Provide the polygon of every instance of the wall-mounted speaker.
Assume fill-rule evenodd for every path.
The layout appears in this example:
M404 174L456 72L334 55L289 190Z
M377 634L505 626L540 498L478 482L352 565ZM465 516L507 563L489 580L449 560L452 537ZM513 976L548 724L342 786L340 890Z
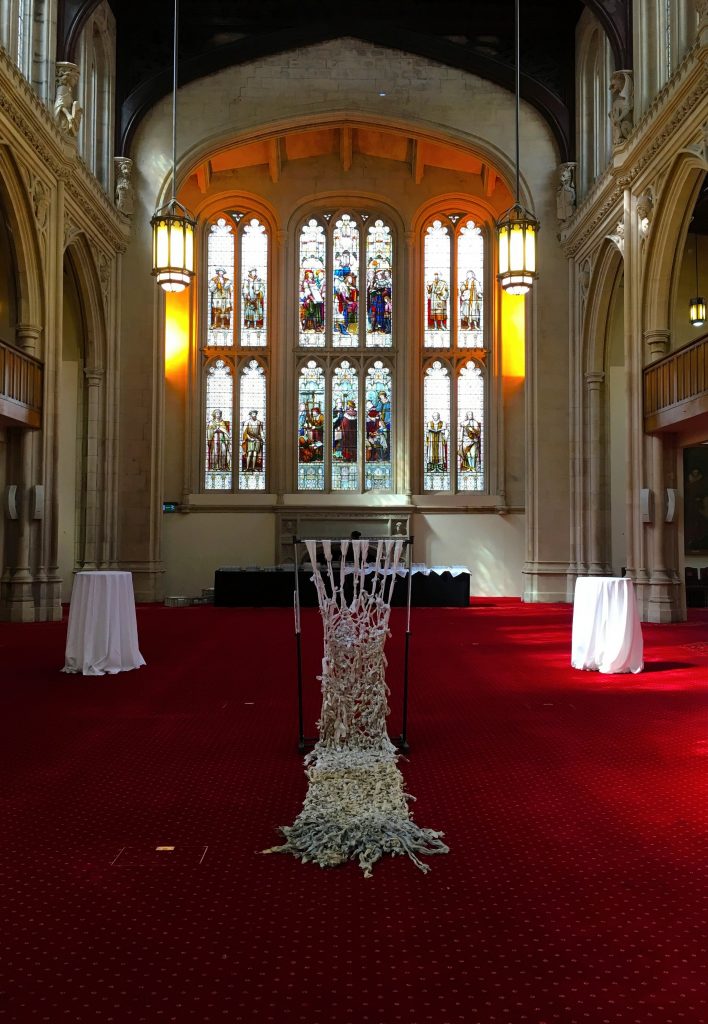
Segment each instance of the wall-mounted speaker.
M31 486L30 493L30 519L39 520L43 519L44 511L44 489L43 485L38 484Z
M677 503L678 493L676 488L666 488L666 500L665 523L672 523L675 521L677 512Z
M653 492L649 489L645 488L640 490L640 511L641 521L644 523L653 523Z

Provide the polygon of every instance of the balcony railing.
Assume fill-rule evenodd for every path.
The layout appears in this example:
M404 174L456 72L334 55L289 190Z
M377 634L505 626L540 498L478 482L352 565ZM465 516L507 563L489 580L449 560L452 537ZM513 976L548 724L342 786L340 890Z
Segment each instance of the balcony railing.
M671 427L683 421L708 411L708 334L645 368L643 377L644 389L644 425L647 432L654 432Z
M0 424L7 426L22 426L37 429L41 424L43 384L43 368L41 362L25 354L20 350L0 341Z

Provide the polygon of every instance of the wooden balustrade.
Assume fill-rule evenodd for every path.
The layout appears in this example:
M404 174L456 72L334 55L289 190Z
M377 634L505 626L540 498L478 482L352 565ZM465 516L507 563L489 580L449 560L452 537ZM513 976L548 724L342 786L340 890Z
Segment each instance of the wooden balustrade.
M43 385L43 368L41 362L27 355L19 349L0 341L0 424L12 427L26 427L37 429L41 424Z
M644 406L644 426L648 433L670 428L686 419L708 412L708 336L707 334L645 368L643 376Z

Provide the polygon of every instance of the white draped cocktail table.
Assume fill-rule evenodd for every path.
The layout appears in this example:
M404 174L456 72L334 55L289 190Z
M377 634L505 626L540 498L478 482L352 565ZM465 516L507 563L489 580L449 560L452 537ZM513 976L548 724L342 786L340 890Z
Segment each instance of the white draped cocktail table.
M89 675L112 674L137 668L146 664L139 650L132 576L128 571L85 571L76 573L72 591L69 614L64 671Z
M632 580L626 578L598 577L581 577L576 580L573 615L571 664L575 669L594 670L608 674L641 672L643 668L643 639Z

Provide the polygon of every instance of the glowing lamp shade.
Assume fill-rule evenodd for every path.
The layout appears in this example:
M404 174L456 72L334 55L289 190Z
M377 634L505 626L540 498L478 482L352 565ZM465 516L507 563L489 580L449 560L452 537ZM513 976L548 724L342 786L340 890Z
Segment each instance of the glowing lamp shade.
M173 199L155 212L151 220L153 236L153 263L152 274L163 289L168 292L181 292L189 285L195 273L194 266L194 235L195 221L183 205Z
M700 327L704 325L706 318L706 303L703 297L699 296L690 299L689 314L691 325L695 327Z
M497 224L498 236L498 279L503 289L511 294L522 295L529 291L537 277L536 268L536 238L539 227L538 221L519 204L515 205L503 215Z

